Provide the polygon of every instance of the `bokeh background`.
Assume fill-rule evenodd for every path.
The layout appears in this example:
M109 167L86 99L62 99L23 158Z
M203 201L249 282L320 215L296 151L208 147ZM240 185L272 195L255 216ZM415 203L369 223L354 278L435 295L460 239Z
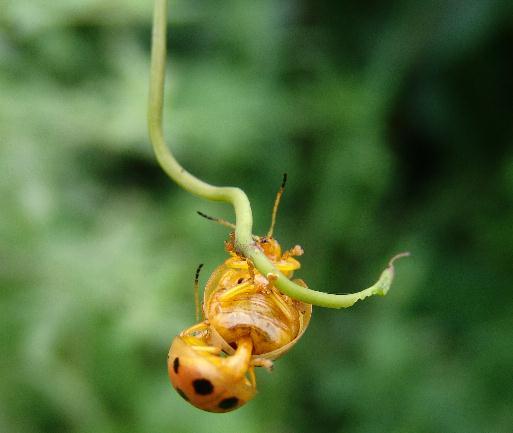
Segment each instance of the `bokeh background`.
M277 362L273 373L259 372L259 396L240 410L224 415L206 414L186 404L169 386L165 362L171 338L194 321L192 282L197 264L206 263L201 281L225 258L226 229L196 216L196 209L232 220L230 207L193 198L168 180L156 163L146 136L146 112L152 3L136 0L1 0L0 13L0 431L12 433L223 432L270 433L331 432L418 432L511 433L513 428L513 2L495 0L403 1L398 2L314 0L174 0L170 2L170 47L165 118L168 141L184 166L210 183L242 186L253 202L256 234L267 231L272 203L283 172L290 174L275 234L286 248L299 242L305 250L299 275L313 288L341 293L359 290L374 282L392 254L409 249L413 257L397 263L397 280L387 298L372 298L346 311L316 308L309 330L292 352Z

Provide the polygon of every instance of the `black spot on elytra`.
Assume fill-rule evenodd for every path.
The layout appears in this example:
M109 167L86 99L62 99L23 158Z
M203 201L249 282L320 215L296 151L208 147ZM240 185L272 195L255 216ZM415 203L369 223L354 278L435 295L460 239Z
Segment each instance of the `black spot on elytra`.
M177 374L178 374L180 364L179 359L180 358L176 357L173 362L173 369L176 375Z
M209 380L205 379L197 379L192 382L195 392L200 395L208 395L212 393L214 388L212 384Z
M184 400L189 401L189 399L185 394L180 388L176 388L177 393L181 396Z
M239 401L237 397L230 397L222 400L218 405L219 408L224 409L230 409L235 407L239 402Z
M237 281L237 284L241 284L244 280L245 279L241 277L241 279L240 277Z

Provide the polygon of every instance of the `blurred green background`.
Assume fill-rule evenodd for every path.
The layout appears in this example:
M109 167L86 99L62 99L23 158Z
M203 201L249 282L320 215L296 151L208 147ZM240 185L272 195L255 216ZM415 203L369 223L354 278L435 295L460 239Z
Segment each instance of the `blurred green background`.
M292 352L277 362L273 373L259 372L259 395L243 409L224 415L204 413L186 404L169 386L165 361L171 338L194 321L192 282L197 264L205 263L201 283L224 258L225 228L197 217L196 210L233 220L230 206L202 201L173 185L156 164L146 135L146 112L152 1L124 0L1 0L0 9L0 431L8 433L227 432L265 433L336 432L420 432L509 433L513 431L513 170L513 2L493 0L440 1L230 0L174 0L170 2L170 48L165 119L168 141L184 166L210 183L242 186L253 202L256 234L266 232L275 193L285 171L290 177L279 214L276 236L286 248L298 243L306 249L299 275L313 288L340 293L359 290L374 282L392 254L409 249L414 256L397 264L397 280L387 298L372 298L348 310L315 309L309 330Z

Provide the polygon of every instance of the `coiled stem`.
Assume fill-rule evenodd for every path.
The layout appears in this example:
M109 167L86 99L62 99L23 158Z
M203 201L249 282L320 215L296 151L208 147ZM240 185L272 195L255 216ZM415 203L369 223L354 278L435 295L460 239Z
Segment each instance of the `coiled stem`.
M393 279L394 271L393 262L398 258L409 254L403 253L398 255L393 258L376 283L370 287L357 293L340 295L321 292L309 289L292 282L274 267L254 241L252 233L252 212L248 197L240 188L213 186L199 179L184 169L174 157L165 142L162 125L163 102L166 62L167 8L167 0L155 0L152 42L148 118L149 136L158 161L165 172L180 186L186 190L205 199L230 203L234 208L236 220L235 235L235 248L242 255L251 260L258 271L265 275L272 274L276 276L275 284L282 292L295 299L318 306L333 308L343 308L352 306L357 301L373 295L385 295L389 289Z

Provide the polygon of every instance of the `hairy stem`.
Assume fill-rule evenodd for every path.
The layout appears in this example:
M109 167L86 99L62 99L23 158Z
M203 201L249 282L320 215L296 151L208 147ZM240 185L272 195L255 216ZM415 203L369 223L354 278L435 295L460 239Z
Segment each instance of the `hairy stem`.
M246 194L240 188L213 186L199 179L184 169L177 161L165 143L162 125L163 102L166 62L167 6L167 0L155 0L152 43L148 116L148 123L150 139L158 161L165 172L180 186L191 193L210 200L230 203L234 208L236 218L235 237L235 247L238 252L253 262L257 270L264 275L273 274L277 276L275 284L282 292L295 299L322 307L339 308L350 307L357 301L373 295L385 295L390 287L394 274L393 261L404 254L394 257L373 286L356 293L344 295L330 294L309 289L294 283L277 270L253 240L252 229L252 213L250 203Z

